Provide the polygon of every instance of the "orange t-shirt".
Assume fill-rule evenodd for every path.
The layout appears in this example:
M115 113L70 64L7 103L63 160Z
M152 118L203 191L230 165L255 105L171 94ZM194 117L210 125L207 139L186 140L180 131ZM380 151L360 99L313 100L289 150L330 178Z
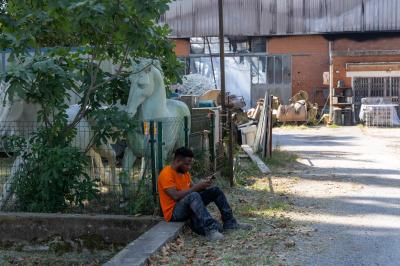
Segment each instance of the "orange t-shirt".
M176 201L165 192L165 189L172 188L176 188L178 191L190 189L191 177L189 173L181 174L176 171L170 166L166 166L161 172L158 178L158 188L160 200L161 207L163 211L164 217L166 221L170 221L172 217L173 211Z

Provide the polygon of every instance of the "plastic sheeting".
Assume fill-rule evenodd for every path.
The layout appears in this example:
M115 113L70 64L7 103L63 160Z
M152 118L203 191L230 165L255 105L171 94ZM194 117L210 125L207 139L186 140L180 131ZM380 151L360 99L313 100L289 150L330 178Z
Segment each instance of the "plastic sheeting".
M361 100L362 104L360 110L359 119L367 124L367 126L400 126L400 120L397 112L398 104L394 104L391 98L377 97L370 97L368 98L364 98Z

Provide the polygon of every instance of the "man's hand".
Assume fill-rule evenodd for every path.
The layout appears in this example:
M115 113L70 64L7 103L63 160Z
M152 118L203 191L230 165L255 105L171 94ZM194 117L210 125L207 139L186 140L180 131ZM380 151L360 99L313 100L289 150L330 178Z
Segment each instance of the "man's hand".
M193 184L192 190L198 192L196 191L201 191L206 189L212 185L212 181L211 178L207 178L209 179L205 179L194 185Z
M187 190L183 190L179 191L175 188L170 188L165 190L166 193L176 201L178 201L184 197L192 192L198 192L202 191L206 189L212 185L212 179L208 178L210 179L204 179L198 183L191 186L191 188Z

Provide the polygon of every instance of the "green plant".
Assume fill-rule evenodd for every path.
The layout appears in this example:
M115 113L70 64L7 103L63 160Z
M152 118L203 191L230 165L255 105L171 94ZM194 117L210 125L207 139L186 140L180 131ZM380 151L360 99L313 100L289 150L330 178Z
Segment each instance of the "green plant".
M22 160L22 166L16 173L14 187L20 209L24 211L39 212L57 212L62 211L66 208L68 203L83 207L84 200L90 200L96 197L98 192L96 180L91 180L85 171L88 164L88 159L81 151L67 146L50 147L42 143L43 140L39 138L31 138L29 144L31 149L24 149L20 150L20 156Z
M169 27L157 25L157 21L167 9L170 0L144 1L136 0L120 0L116 1L102 0L51 0L29 1L15 0L0 3L0 49L11 51L7 70L0 78L10 84L7 91L7 99L12 102L17 98L38 106L37 120L40 128L28 139L20 142L12 141L22 160L16 175L15 191L22 209L36 211L62 211L66 206L65 202L74 202L80 206L84 200L92 198L96 192L95 182L90 181L85 171L87 159L84 153L89 147L84 147L80 150L72 149L70 144L76 135L76 127L84 118L90 121L101 121L93 126L94 136L91 144L101 142L106 143L110 139L117 140L133 127L132 118L118 108L119 104L126 103L130 85L130 59L137 59L143 57L160 59L163 68L167 84L179 80L178 74L181 67L173 51L173 45L168 38ZM67 115L68 101L75 94L79 99L79 111L69 120ZM117 68L111 73L103 70L104 64L111 64Z
M139 181L137 189L129 203L128 208L129 213L132 214L153 215L156 209L156 204L155 199L150 191L150 185L148 184L146 179L145 178Z
M197 150L199 151L194 151L194 162L191 170L191 174L194 179L200 179L205 177L211 174L211 165L212 163L210 159L210 153L202 150Z

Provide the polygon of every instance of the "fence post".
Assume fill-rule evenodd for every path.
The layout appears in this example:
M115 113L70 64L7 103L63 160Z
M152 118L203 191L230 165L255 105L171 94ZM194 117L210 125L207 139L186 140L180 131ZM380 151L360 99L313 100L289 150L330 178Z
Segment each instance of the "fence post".
M188 148L189 146L189 119L186 115L184 118L184 124L185 140L185 147Z
M154 121L150 121L149 124L150 141L151 157L151 163L152 181L152 190L154 199L156 200L156 171L155 152L154 148L155 142L155 138L154 125Z
M232 115L231 110L228 110L227 114L228 130L228 176L230 183L231 187L234 186L233 166L233 134Z
M214 112L211 112L210 115L210 153L211 157L212 167L213 172L217 171L216 170L216 164L215 157L216 159L215 148L215 116Z
M160 120L157 124L157 146L158 156L157 160L158 164L158 173L160 173L163 168L163 138L162 123Z

